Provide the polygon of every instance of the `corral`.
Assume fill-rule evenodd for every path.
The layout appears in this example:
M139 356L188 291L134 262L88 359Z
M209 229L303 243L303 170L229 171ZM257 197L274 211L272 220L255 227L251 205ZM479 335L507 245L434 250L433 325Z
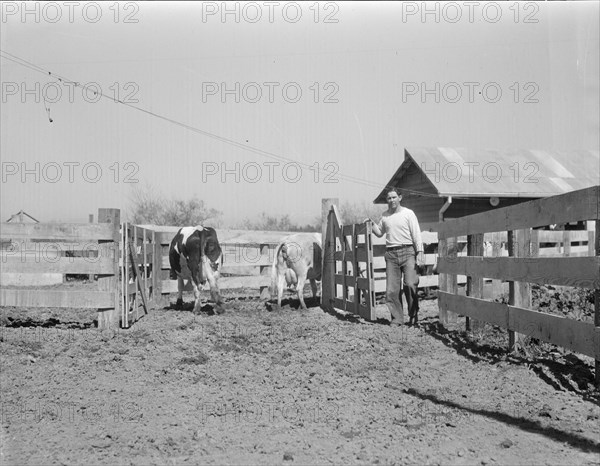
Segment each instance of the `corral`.
M173 310L168 298L176 283L166 279L165 246L173 233L120 223L117 210L101 209L97 224L48 226L44 224L3 228L2 238L16 239L23 247L3 251L3 267L19 273L55 272L96 275L98 279L39 290L2 289L2 458L5 463L107 463L114 464L183 463L308 463L361 464L426 463L481 464L524 462L574 464L593 463L600 452L597 391L593 388L595 360L600 356L598 322L600 186L446 222L439 228L439 250L439 276L426 276L424 287L440 286L439 299L422 301L422 329L391 329L385 307L378 304L381 246L373 243L366 225L342 225L333 207L324 239L324 274L321 303L308 299L309 311L300 311L295 299L273 313L260 292L268 282L266 272L279 233L265 234L263 238L245 237L238 232L219 238L233 259L222 282L228 310L223 316L212 315L210 304L199 314ZM595 322L578 321L533 310L527 283L596 289ZM535 232L531 227L577 220L596 220L596 233ZM534 357L519 350L518 334L548 342ZM533 235L542 243L563 242L562 258L539 254ZM509 282L508 304L484 298L488 278L487 293L500 291L501 281ZM509 242L505 258L499 243ZM466 288L459 286L461 274L466 280ZM485 253L484 239L493 243ZM462 234L466 250L459 252Z

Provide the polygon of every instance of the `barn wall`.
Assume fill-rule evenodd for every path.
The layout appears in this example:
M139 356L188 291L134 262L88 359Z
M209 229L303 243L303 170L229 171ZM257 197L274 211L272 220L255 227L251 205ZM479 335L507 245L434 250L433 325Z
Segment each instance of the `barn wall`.
M532 200L534 198L500 198L500 202L498 206L495 207L491 205L488 198L480 198L478 199L454 199L450 207L446 211L444 215L445 218L456 218L505 207L518 204Z
M440 208L444 205L445 200L439 197L436 188L420 170L412 163L395 186L403 190L409 190L414 192L401 191L403 196L402 205L414 211L420 223L430 223L438 221L438 215ZM385 204L385 198L379 198L381 204Z
M439 216L439 211L442 207L445 201L443 198L435 198L410 196L403 197L402 205L414 211L420 224L438 222Z
M393 186L402 190L403 189L413 191L420 193L432 194L437 196L437 191L435 187L423 173L412 162L399 179L395 178L395 177L390 180L388 186ZM377 204L386 204L385 193L386 189L384 189L377 197L374 202ZM403 196L405 198L411 194L404 191Z
M402 190L403 199L402 205L411 209L415 212L420 223L435 223L439 221L439 212L446 201L446 197L440 197L436 188L422 171L414 163L413 162L395 185ZM532 200L535 198L500 198L500 204L495 207L490 204L489 197L470 199L459 199L453 198L453 202L444 214L444 218L456 218L509 206ZM385 204L385 198L377 197L378 203ZM457 186L457 192L460 192L460 186ZM415 192L407 192L406 190Z
M413 164L412 163L399 181L397 187L423 193L437 195L437 191L435 187L423 173L420 169ZM411 195L408 193L403 193L403 195Z

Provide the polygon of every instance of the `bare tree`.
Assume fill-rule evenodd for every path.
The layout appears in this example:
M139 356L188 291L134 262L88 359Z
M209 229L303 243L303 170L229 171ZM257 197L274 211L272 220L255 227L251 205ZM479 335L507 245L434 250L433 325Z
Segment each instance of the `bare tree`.
M372 204L368 204L364 201L360 203L344 201L340 205L339 212L340 210L341 220L344 225L348 225L358 223L362 223L368 216L375 221L378 221L385 209L385 206L383 206Z
M281 231L310 232L320 231L320 218L316 219L312 224L307 224L303 226L293 223L288 214L278 217L262 212L259 216L253 219L246 218L236 226L236 228L248 230Z
M166 199L160 191L146 183L144 187L134 186L129 199L130 203L129 216L131 222L138 224L169 225L178 226L206 224L216 227L220 226L222 212L212 208L208 208L203 201L196 196L190 199Z

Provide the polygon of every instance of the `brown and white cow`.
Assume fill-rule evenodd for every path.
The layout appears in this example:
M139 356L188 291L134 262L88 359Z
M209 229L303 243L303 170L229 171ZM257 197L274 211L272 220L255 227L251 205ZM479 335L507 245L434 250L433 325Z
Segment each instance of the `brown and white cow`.
M178 279L178 296L176 308L181 308L183 304L184 279L192 283L195 296L195 303L194 312L199 312L201 308L200 288L208 280L212 299L216 305L215 311L219 313L223 312L222 304L223 304L217 281L220 276L220 269L222 261L222 253L215 229L208 227L198 226L194 227L184 227L179 230L171 242L169 252L169 258L171 270L170 275L171 279Z
M306 309L303 294L304 287L306 280L310 280L313 296L316 297L317 291L316 280L321 280L322 270L322 256L321 235L316 233L312 234L299 233L285 237L276 248L272 267L271 286L271 296L273 300L277 295L277 305L281 308L281 301L285 285L290 286L295 285L302 308Z

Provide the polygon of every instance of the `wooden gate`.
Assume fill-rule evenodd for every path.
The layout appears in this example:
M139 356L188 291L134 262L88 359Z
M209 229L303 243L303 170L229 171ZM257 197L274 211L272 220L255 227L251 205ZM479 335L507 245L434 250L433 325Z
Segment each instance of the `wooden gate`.
M129 223L123 223L121 230L122 239L120 251L121 275L121 294L122 298L121 311L121 326L125 328L129 327L142 316L148 313L149 300L154 298L156 276L153 264L156 243L155 232Z
M370 224L364 224L340 225L339 214L335 205L329 210L326 233L323 239L323 254L322 307L328 309L337 309L356 314L368 320L375 320L375 289L373 267L373 248Z

